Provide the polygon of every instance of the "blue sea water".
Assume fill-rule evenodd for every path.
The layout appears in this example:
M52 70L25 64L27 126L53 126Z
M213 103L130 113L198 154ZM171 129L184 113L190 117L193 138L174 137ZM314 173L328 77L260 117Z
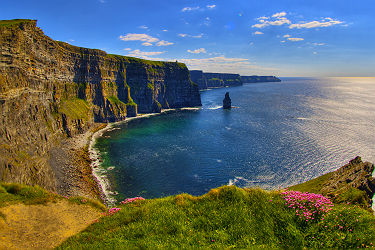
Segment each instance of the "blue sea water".
M97 141L95 145L103 160L102 165L111 184L111 189L118 192L117 199L138 196L152 198L181 193L200 195L216 187L229 184L245 187L257 186L268 189L275 189L306 181L336 169L358 155L364 160L375 162L375 78L284 78L281 83L268 83L246 84L242 86L210 90L201 92L202 109L173 112L152 117L115 125L115 130L106 132ZM220 109L226 91L230 92L233 108L229 110Z

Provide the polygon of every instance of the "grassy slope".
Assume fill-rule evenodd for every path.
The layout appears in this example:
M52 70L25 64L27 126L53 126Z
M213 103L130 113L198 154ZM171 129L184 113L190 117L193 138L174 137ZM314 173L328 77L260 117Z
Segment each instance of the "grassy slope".
M60 200L65 198L57 194L49 192L42 188L38 186L31 186L19 184L0 183L0 208L10 205L19 203L23 203L27 205L46 204L50 202L56 202ZM74 197L67 200L71 202L77 204L87 204L97 208L103 211L105 210L105 206L98 201L92 200L82 197ZM82 202L83 199L86 202Z
M166 247L170 248L215 247L223 248L232 247L248 248L252 246L263 247L300 248L307 247L344 247L371 246L375 239L375 217L369 212L359 207L352 205L335 205L332 211L328 213L324 220L309 222L299 219L291 208L286 207L278 191L268 192L258 189L242 189L231 186L226 186L214 189L204 196L196 197L185 194L158 199L140 201L120 206L122 210L111 216L104 217L81 233L72 237L60 246L60 248L157 248Z

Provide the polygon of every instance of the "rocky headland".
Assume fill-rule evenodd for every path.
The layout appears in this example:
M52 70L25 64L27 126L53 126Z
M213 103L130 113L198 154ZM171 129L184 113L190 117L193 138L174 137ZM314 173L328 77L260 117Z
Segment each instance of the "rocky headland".
M97 123L119 121L136 116L138 112L143 113L160 112L164 109L201 106L201 101L198 86L191 81L189 71L184 63L149 61L130 57L108 54L104 51L73 46L67 43L56 41L46 36L36 24L36 20L0 20L0 114L0 181L39 185L53 191L57 191L57 183L64 182L58 177L68 174L60 169L60 165L54 167L58 158L65 159L64 164L71 165L65 161L73 156L63 152L72 150L70 145L65 147L64 139L83 134L95 127ZM65 151L59 152L62 147Z
M243 83L248 83L269 82L281 82L281 80L274 76L240 76L239 74L219 73L206 73L200 70L191 70L190 73L192 81L198 85L200 90L203 90L213 88L217 88L243 85Z

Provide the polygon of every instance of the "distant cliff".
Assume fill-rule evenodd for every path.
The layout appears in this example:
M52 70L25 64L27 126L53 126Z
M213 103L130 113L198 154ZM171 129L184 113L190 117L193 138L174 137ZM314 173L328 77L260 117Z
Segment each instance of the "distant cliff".
M242 85L242 83L241 78L239 74L217 73L204 73L203 71L197 70L191 70L190 72L191 80L198 85L200 90L210 88L214 88L230 86L237 86Z
M266 82L280 82L282 81L278 78L274 76L259 76L253 75L255 76L241 76L241 79L243 83L249 83Z
M191 81L189 72L185 64L170 62L159 62L108 54L101 50L76 47L63 42L55 41L45 35L41 29L36 26L36 20L10 20L0 22L0 136L0 181L5 181L29 184L38 184L51 190L55 189L54 174L48 163L48 150L62 138L86 131L95 122L110 122L122 120L138 113L160 112L164 108L175 108L201 106L198 86Z
M190 72L191 80L197 84L200 90L211 88L217 88L231 86L239 86L245 83L268 82L280 82L281 80L274 76L240 76L239 74L217 73L205 73L200 70L191 70Z

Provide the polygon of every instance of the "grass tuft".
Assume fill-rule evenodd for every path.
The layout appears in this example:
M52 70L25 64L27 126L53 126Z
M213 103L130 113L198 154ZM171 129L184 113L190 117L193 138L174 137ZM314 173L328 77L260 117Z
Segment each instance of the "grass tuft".
M45 204L48 202L55 202L59 196L56 194L51 193L45 190L38 186L31 186L19 184L11 183L12 184L4 183L0 183L0 207L11 204L19 203L20 202L24 203L28 205L37 204Z

